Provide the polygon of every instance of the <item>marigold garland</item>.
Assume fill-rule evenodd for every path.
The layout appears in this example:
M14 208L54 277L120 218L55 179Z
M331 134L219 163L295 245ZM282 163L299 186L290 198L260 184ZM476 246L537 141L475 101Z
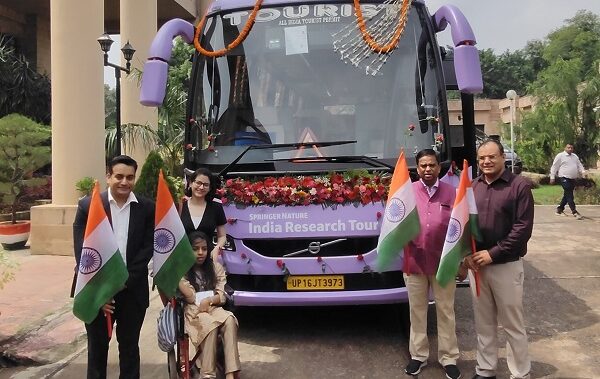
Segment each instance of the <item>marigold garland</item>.
M206 13L203 17L195 29L194 41L194 45L197 51L202 54L209 57L221 57L242 43L247 37L254 24L258 12L262 4L263 0L257 0L249 17L238 37L224 48L216 51L209 51L203 48L200 43L200 35L206 21Z
M384 45L379 44L371 35L367 30L366 26L366 22L360 8L360 0L354 0L354 6L358 27L364 40L372 50L380 54L383 53L388 53L396 47L405 28L408 17L408 12L412 0L402 0L402 6L400 14L398 26L390 42Z

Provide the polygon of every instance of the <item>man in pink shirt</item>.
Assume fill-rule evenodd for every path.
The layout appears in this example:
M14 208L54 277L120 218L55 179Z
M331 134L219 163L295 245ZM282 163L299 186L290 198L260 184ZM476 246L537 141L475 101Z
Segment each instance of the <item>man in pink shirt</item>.
M459 353L455 328L454 297L456 285L453 281L445 287L441 287L436 280L436 275L456 193L454 187L437 179L441 169L439 159L435 151L431 149L425 149L416 154L417 170L420 180L413 183L413 187L422 231L405 249L404 260L404 279L408 290L411 322L409 344L411 359L405 370L408 375L417 375L426 364L429 356L429 346L427 336L427 315L429 299L429 289L432 289L436 306L438 337L438 361L444 368L448 379L458 379L461 375L456 363Z

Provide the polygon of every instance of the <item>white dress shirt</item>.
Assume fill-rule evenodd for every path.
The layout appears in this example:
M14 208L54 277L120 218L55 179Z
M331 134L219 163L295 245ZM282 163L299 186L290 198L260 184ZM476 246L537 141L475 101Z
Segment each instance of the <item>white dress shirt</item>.
M130 202L138 202L138 201L134 193L130 192L128 199L123 206L119 208L116 201L112 195L110 189L108 191L108 200L110 205L112 226L120 253L125 263L127 263L126 254L130 216Z
M563 177L571 179L576 179L580 177L584 174L585 170L579 159L577 155L573 153L569 154L564 151L556 155L550 171L550 178L554 179L557 177Z

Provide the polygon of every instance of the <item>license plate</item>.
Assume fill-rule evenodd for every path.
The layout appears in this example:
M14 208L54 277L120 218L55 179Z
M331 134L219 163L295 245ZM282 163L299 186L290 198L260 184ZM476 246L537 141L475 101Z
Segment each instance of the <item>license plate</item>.
M315 275L313 276L289 276L287 280L287 290L304 290L302 291L311 290L342 290L345 288L343 275Z

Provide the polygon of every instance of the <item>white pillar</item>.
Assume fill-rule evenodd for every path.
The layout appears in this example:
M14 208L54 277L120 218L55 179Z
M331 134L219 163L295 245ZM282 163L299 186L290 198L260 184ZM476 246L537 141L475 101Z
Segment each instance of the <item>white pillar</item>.
M97 39L103 32L104 0L61 0L50 2L52 113L52 205L32 207L31 219L32 225L30 241L32 253L47 254L72 254L72 226L77 200L79 196L75 188L75 183L85 176L95 177L103 184L105 175L104 122L103 65L102 56Z
M104 0L62 0L50 2L51 10L51 72L52 94L52 158L53 204L64 205L75 204L78 196L75 186L77 181L86 176L91 176L103 181L105 170L104 125L103 59L97 39L103 32Z
M129 41L136 50L132 62L132 72L137 69L142 70L147 59L150 46L157 31L157 0L120 0L120 36L122 45ZM142 106L139 102L140 84L135 75L122 76L121 87L121 118L122 124L133 123L152 126L156 131L158 120L158 113L156 108ZM129 145L124 145L123 153L130 155L137 160L140 168L149 152L141 148L141 141L137 140L135 150ZM125 62L121 54L121 63L124 68ZM123 138L124 143L128 141Z

